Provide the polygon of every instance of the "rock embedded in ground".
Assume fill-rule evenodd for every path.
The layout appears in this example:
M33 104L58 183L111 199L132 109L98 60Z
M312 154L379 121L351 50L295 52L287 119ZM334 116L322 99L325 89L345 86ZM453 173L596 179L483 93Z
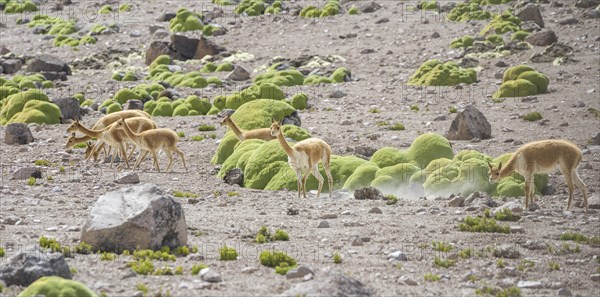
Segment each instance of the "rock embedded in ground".
M139 175L135 172L125 172L120 174L114 182L120 184L136 184L140 182L140 180Z
M491 126L485 116L473 105L468 105L465 109L459 112L451 124L449 131L447 133L447 138L450 140L470 140L474 138L482 139L487 139L491 137Z
M61 253L49 253L42 251L36 246L30 246L23 250L18 252L6 260L0 267L0 279L8 286L17 285L25 287L29 285L41 277L46 276L59 276L67 279L71 279L72 275L69 267Z
M573 25L578 23L579 21L574 17L566 17L559 20L558 21L559 24L562 25Z
M523 289L540 289L544 287L544 284L540 281L520 281L517 283L517 287Z
M141 100L133 99L129 99L123 106L123 110L143 110L144 104Z
M63 72L68 75L71 75L71 70L67 63L63 61L59 58L51 55L46 54L42 54L34 58L33 60L29 61L28 65L26 69L29 72L54 72L59 73Z
M7 74L13 74L17 72L22 68L23 64L23 62L19 59L8 59L4 61L0 64L0 65L3 69L3 72Z
M201 279L207 282L212 283L217 283L222 281L222 277L221 276L218 272L213 269L209 268L205 268L200 271Z
M389 253L387 256L388 260L404 261L408 261L408 259L406 255L403 251L394 251L396 252Z
M11 123L6 126L4 133L4 143L9 145L14 144L27 144L33 142L34 140L33 136L27 124L23 123Z
M174 247L187 245L187 234L185 217L181 204L155 185L149 184L143 184L131 187L118 189L100 196L90 211L89 217L82 230L81 241L85 242L100 250L120 252L125 249L133 250L138 249L159 249L164 246Z
M303 278L307 275L312 274L312 275L316 274L314 272L309 266L305 265L300 265L300 266L289 270L286 274L286 279Z
M66 123L70 120L75 120L80 118L80 105L79 100L73 97L61 97L63 98L52 99L53 103L57 105L60 109L62 117L62 123Z
M517 11L515 15L523 21L531 21L535 23L540 27L542 28L544 27L544 23L542 15L540 11L539 5L531 3L529 3Z
M558 39L554 31L552 30L545 30L533 33L532 33L525 38L525 41L535 46L548 46L558 41Z
M354 191L354 199L361 200L380 200L384 199L384 197L381 191L375 188L371 187L367 187L365 188L361 188Z
M224 182L231 185L236 184L242 186L243 186L244 175L243 171L239 168L234 168L226 172L225 176L223 178Z
M322 221L318 224L317 228L330 228L330 225L328 221Z
M318 277L310 281L299 283L281 294L283 296L327 296L334 297L357 296L373 296L373 290L367 287L361 282L353 278L341 274L333 273L329 273L324 275L322 274Z
M500 258L516 259L520 257L521 255L517 248L515 246L508 244L502 244L502 245L495 247L493 253L495 257Z
M374 12L378 10L382 7L381 5L375 2L368 2L370 3L366 3L360 6L359 9L362 13L370 13Z
M235 65L233 70L229 73L226 75L225 79L233 80L234 81L244 81L250 79L250 72L244 67L240 65Z

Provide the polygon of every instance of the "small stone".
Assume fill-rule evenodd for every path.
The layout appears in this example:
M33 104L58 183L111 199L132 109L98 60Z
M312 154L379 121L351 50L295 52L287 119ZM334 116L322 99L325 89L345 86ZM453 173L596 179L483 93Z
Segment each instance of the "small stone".
M214 270L210 268L205 268L200 271L201 277L201 279L207 282L212 283L217 283L222 281L221 275L217 272Z
M347 95L346 93L340 90L336 90L334 91L328 95L329 98L333 98L336 99L344 97Z
M507 266L502 269L502 274L505 276L514 277L518 275L519 271L514 267Z
M381 8L381 5L378 4L374 2L369 2L371 3L367 3L360 6L359 9L362 13L371 13Z
M445 115L441 115L436 117L432 120L435 121L445 121L449 118Z
M236 184L242 186L243 184L244 176L243 171L239 168L234 168L228 171L227 171L223 179L226 183L232 185Z
M150 25L149 27L149 31L151 34L156 32L157 30L165 28L161 25L159 25L153 24L155 25Z
M578 22L578 20L574 17L566 17L561 19L557 22L561 25L570 25L577 24Z
M257 271L259 269L256 267L246 267L241 270L242 273L249 274Z
M377 207L375 207L371 208L368 212L368 213L373 214L382 214L382 210L381 209Z
M141 31L137 30L132 31L129 35L131 37L137 38L138 37L142 36L142 35Z
M381 191L375 188L371 187L367 187L365 188L361 188L354 191L354 198L358 200L380 200L384 199L384 197Z
M493 252L494 256L498 258L502 258L515 259L520 257L520 253L517 248L513 246L508 244L503 244L501 245L496 247Z
M371 48L367 48L362 50L359 52L362 54L368 54L375 53L375 50Z
M168 31L164 29L159 29L154 32L154 34L155 38L160 39L166 38L170 35Z
M290 270L286 273L286 279L303 278L307 275L312 274L314 275L314 271L308 266L306 265L302 265L298 267Z
M500 67L506 67L509 65L504 61L501 60L497 62L496 61L495 66Z
M21 123L12 123L7 125L5 129L5 133L4 142L7 144L27 144L34 141L33 136L27 124Z
M441 35L437 32L435 32L430 36L435 39L441 37Z
M389 22L389 19L387 18L380 18L382 19L377 19L379 20L375 21L375 25L376 24L386 23Z
M176 17L176 13L168 12L161 14L157 19L157 21L163 22L167 22Z
M321 216L318 218L325 220L331 219L335 219L339 217L335 214L325 214Z
M387 256L388 260L406 261L408 261L408 259L405 253L401 251L394 251L396 252L389 253Z
M420 284L415 280L409 276L405 275L401 275L403 276L400 276L399 281L407 285L412 286L416 286Z
M572 296L572 292L568 289L564 288L561 288L557 291L557 295L560 296Z
M317 227L318 228L330 228L330 225L328 221L321 221Z
M600 274L592 274L590 277L592 281L596 282L600 282Z
M512 234L519 233L525 233L525 231L523 227L519 226L510 226L510 233L514 233Z
M363 246L363 242L360 238L356 237L355 237L352 241L351 245L354 246Z
M525 38L525 41L535 46L548 46L558 41L558 39L554 31L552 30L544 30L542 31L533 33L529 35Z
M17 72L22 68L23 64L23 62L19 59L8 59L0 63L0 65L3 69L3 72L7 74L13 74Z
M224 78L229 79L235 81L244 81L249 79L250 78L250 74L248 70L240 65L235 65L234 69Z
M456 196L448 201L448 206L453 207L459 207L463 206L463 201L464 203L465 198L461 196Z
M518 289L519 288L526 289L538 289L543 288L543 283L540 281L519 281L517 284Z
M139 175L135 172L126 172L121 174L120 174L114 182L120 184L136 184L140 182L140 180Z

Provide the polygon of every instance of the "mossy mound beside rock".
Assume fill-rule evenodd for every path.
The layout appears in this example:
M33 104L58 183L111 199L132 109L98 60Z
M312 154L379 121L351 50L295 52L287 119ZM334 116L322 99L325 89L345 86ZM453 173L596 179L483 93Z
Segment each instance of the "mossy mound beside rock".
M3 99L22 90L31 89L47 88L51 88L54 86L52 81L47 80L43 75L39 73L28 75L14 75L11 79L7 79L0 77L0 104Z
M493 32L497 34L503 34L509 32L515 32L520 31L521 18L520 19L509 12L504 12L503 14L495 16L490 22L489 24L484 27L480 33L481 35L485 35L489 32Z
M491 18L491 13L482 9L477 3L460 3L451 10L448 15L448 19L451 21L459 21L464 22L470 20L486 20Z
M38 7L37 6L33 1L29 0L13 0L11 1L7 1L2 4L6 5L4 7L4 12L8 14L12 14L38 11Z
M503 76L503 81L498 91L493 94L492 98L521 97L546 93L549 84L549 80L545 75L526 65L519 65L507 69Z
M465 36L458 38L452 41L450 45L450 48L466 48L472 46L474 42L474 38L472 36L466 35Z
M270 6L268 2L272 1L256 0L243 0L235 7L234 12L238 14L250 16L256 16L264 14L277 14L281 13L283 8L282 1L279 0L273 1Z
M40 278L34 282L18 295L18 297L40 296L53 297L97 297L97 295L83 284L79 282L55 276L46 276Z
M29 90L13 94L5 98L2 102L2 106L0 110L0 125L4 125L12 123L27 123L50 124L59 124L61 121L61 112L59 107L53 103L50 102L46 94L39 90Z
M173 61L169 55L161 55L152 62L148 68L148 75L145 79L156 82L164 81L175 87L205 88L209 85L209 81L202 75L201 71L193 71L186 73L182 73L181 70L177 70L171 65ZM212 83L221 84L220 80L212 80Z
M457 63L453 62L449 62L443 63L437 59L433 59L423 63L415 73L410 78L408 82L409 85L424 86L446 86L455 85L461 83L465 83L469 84L477 81L477 75L475 70L471 68L467 68L467 69L459 67Z
M46 34L53 35L69 35L77 32L79 29L76 25L75 21L71 20L64 20L58 17L52 17L47 15L41 14L36 14L28 24L27 22L27 26L31 28L44 28Z
M325 4L322 8L318 8L314 6L306 6L301 10L299 16L307 18L321 18L336 15L340 13L341 8L339 0L327 0Z
M171 32L185 32L189 31L202 30L204 26L203 19L203 15L199 14L189 11L184 8L180 8L177 12L175 17L169 21L169 27Z

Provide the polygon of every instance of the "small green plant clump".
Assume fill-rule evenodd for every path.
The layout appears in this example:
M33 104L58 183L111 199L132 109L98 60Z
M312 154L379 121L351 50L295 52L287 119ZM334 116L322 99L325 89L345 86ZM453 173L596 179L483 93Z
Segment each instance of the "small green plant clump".
M519 217L514 215L507 207L496 212L495 217L496 220L501 221L518 221L519 219Z
M459 257L463 259L467 259L472 257L474 253L474 249L472 248L467 248L460 250L458 253Z
M261 264L265 266L274 268L276 269L276 273L281 274L285 274L290 269L295 268L297 263L296 260L289 256L285 253L280 251L271 251L265 250L260 254L259 259Z
M502 268L506 267L506 266L505 262L503 258L499 258L496 262L496 267L498 268Z
M589 239L589 237L581 233L575 232L566 232L562 234L561 233L560 240L567 241L574 241L577 243L588 243Z
M549 267L550 271L553 271L560 270L560 264L558 262L554 261L550 261L549 263Z
M136 273L142 275L150 275L154 273L154 266L151 260L147 258L142 260L133 261L129 264L131 269Z
M190 252L188 246L179 246L174 250L174 254L186 257L185 256L189 255Z
M476 217L466 216L464 223L459 224L459 230L469 232L494 233L506 233L506 234L510 233L510 227L507 225L501 225L497 224L496 220L492 218L480 217Z
M0 257L4 257L5 255L5 249L0 247Z
M419 106L415 105L411 105L410 107L410 111L411 110L415 112L418 112L420 110Z
M142 292L144 296L147 296L148 291L148 287L143 283L139 283L137 284L136 285L136 290Z
M194 141L201 141L205 140L205 137L201 135L195 135L191 137L191 140Z
M258 231L255 238L255 242L261 244L266 243L270 241L287 241L289 240L289 236L287 232L281 229L277 229L273 235L272 236L269 230L266 226L261 226Z
M377 108L372 108L368 110L370 111L368 112L373 113L380 113L381 111Z
M273 235L272 237L274 241L287 241L289 240L289 236L287 232L281 229L277 229Z
M385 196L386 200L386 205L393 205L397 204L398 200L398 199L395 195L391 194L389 194Z
M457 113L457 108L455 107L450 107L449 110L450 113Z
M426 273L424 276L424 280L428 282L436 282L440 280L441 279L440 275L433 273Z
M74 252L80 254L88 254L92 253L92 247L91 245L84 242L80 242L79 244L74 247Z
M225 246L219 250L220 256L220 260L223 261L232 261L237 259L238 255L237 251L234 248Z
M239 196L239 193L235 191L229 191L227 194L228 197L234 197Z
M197 131L214 131L216 130L215 126L212 125L202 124L200 125L199 125L197 129L199 130Z
M397 123L393 125L388 128L389 130L396 131L401 131L405 130L405 128L404 124L400 123Z
M177 190L173 192L173 196L175 197L182 198L197 198L198 196L199 195L194 193L182 191L180 191Z
M154 270L153 274L156 275L172 275L174 274L171 268L167 266L163 266L162 268L158 268Z
M200 264L196 264L192 266L192 275L198 275L201 270L205 268L208 268L208 265L201 263Z
M519 271L525 271L534 267L535 265L535 263L533 261L525 259L526 260L521 261L516 267Z
M34 164L37 166L43 166L47 167L50 166L50 161L43 159L39 159L34 162Z
M524 115L523 116L523 120L532 122L535 121L541 120L543 118L540 112L531 112Z
M182 138L185 137L185 132L181 131L180 131L176 133L178 134L177 135Z
M453 248L453 246L448 243L443 242L439 242L433 241L431 245L433 250L446 253L452 250Z
M100 255L100 260L103 261L112 261L116 260L117 256L115 253L107 252L102 252Z
M36 178L32 176L31 178L30 176L27 180L27 185L32 186L36 185Z
M513 285L513 286L503 289L497 289L486 286L480 289L475 289L475 294L479 296L486 296L507 297L520 297L521 293L519 288Z
M169 248L165 246L158 251L154 251L149 249L145 250L138 250L134 251L133 256L134 260L156 260L171 261L175 261L176 259L175 255L170 254L170 250Z
M342 259L341 255L337 252L336 251L333 255L333 262L336 264L340 264L342 263Z
M434 264L439 267L447 268L456 264L456 261L454 260L448 259L444 259L438 256L436 256L434 260Z

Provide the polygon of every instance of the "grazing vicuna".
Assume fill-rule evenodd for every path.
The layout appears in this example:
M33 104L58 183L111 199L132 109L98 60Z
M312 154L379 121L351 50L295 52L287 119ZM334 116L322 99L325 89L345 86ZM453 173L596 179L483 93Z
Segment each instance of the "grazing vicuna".
M240 141L243 141L247 139L260 139L268 141L276 138L271 133L270 128L262 128L245 131L241 130L233 121L229 116L225 116L222 121L220 125L226 125L230 128Z
M304 198L306 198L306 183L308 176L312 173L319 182L317 197L318 198L324 182L322 176L319 171L318 163L322 162L326 174L328 178L329 192L330 199L332 195L332 178L330 170L331 148L325 141L317 138L309 138L296 143L292 148L285 139L279 123L274 121L270 127L271 135L277 138L288 157L288 162L296 174L298 189L298 199L302 190Z
M79 131L88 136L89 137L94 137L98 139L98 143L103 142L107 143L117 151L120 152L121 158L125 159L127 167L129 167L127 156L124 145L127 136L122 137L116 133L111 133L110 130L115 124L115 123L101 129L96 130L90 129L86 127L77 120L72 123L68 130L70 132ZM90 143L88 143L88 150L92 147L92 151L88 154L88 151L86 151L86 158L90 157L93 153L95 149L97 149L98 145L94 146ZM115 158L111 158L110 168L112 168L113 162ZM74 134L70 137L73 138Z
M569 196L567 206L567 211L571 206L573 196L574 185L583 191L584 204L586 213L588 210L588 199L586 186L577 174L577 167L582 158L582 154L579 148L571 142L563 140L543 140L525 144L519 148L515 152L504 166L500 163L496 169L489 163L489 171L490 181L497 182L509 175L514 171L523 176L525 180L525 208L528 209L529 201L534 202L533 198L534 194L534 174L540 172L551 172L559 167L566 181L569 191Z
M134 166L134 169L138 167L141 162L150 151L153 157L153 164L160 173L160 169L157 157L157 152L162 149L166 153L169 158L169 162L166 171L170 169L173 161L172 152L177 153L181 158L186 172L188 171L183 152L176 147L178 140L179 142L179 137L176 132L170 129L162 128L149 130L139 133L135 133L125 120L121 118L112 129L122 129L129 138L136 146L140 152L144 152Z
M125 121L131 128L135 133L141 133L141 132L157 128L156 124L148 118L142 117L134 117L125 119ZM131 141L127 136L123 130L117 129L109 129L107 137L113 142L129 143ZM103 145L104 141L103 139L99 139L98 143L94 146L90 156L86 156L88 159L93 157L95 162L99 154L100 150ZM135 149L135 145L131 150L128 156L124 156L124 158L131 158ZM90 145L88 142L88 148Z

